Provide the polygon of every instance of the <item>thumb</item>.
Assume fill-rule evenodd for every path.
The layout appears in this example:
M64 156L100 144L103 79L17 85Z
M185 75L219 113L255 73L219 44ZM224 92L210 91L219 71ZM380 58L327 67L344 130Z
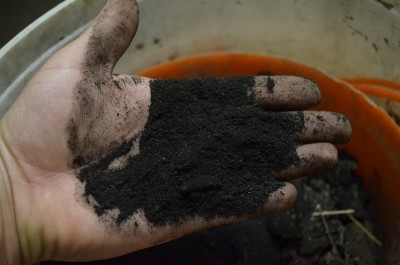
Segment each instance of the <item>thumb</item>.
M111 74L115 65L123 54L130 44L137 30L139 18L138 6L136 0L108 0L106 4L92 24L83 34L70 44L63 49L49 61L48 66L57 66L61 65L81 69L89 70L88 74L92 73L97 75L107 73Z
M97 17L91 27L77 40L83 42L86 46L86 50L84 58L84 64L90 67L90 69L105 68L111 72L114 66L130 44L136 32L138 25L138 7L135 0L108 0L106 5Z

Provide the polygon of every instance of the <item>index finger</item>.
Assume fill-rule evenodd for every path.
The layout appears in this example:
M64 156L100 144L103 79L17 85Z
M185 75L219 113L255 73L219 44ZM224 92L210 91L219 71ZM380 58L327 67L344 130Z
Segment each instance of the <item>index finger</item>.
M320 91L316 83L304 77L288 76L255 76L255 85L252 91L252 95L256 103L268 110L285 111L302 110L319 104L321 99Z

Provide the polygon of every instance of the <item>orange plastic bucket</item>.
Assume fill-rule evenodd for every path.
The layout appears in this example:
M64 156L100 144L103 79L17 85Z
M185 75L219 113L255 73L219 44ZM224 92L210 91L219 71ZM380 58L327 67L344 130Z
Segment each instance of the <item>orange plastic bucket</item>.
M371 194L371 201L381 238L390 263L395 263L400 256L400 130L391 118L380 108L371 101L362 93L354 89L349 83L330 77L316 69L282 59L258 55L218 54L193 57L161 65L138 73L140 75L155 78L186 78L218 76L238 76L263 74L304 76L313 80L320 86L322 97L322 103L316 108L345 114L351 121L353 129L353 136L349 143L340 147L352 154L358 161L357 173L364 176L364 184Z

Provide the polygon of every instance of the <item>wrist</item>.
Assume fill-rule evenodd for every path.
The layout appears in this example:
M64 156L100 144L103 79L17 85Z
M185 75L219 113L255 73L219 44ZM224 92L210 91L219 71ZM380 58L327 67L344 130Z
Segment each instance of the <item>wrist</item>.
M10 178L7 171L4 161L5 146L1 138L0 141L0 250L2 254L0 257L0 265L11 265L22 264L22 259L16 220L15 216L13 196L13 192Z

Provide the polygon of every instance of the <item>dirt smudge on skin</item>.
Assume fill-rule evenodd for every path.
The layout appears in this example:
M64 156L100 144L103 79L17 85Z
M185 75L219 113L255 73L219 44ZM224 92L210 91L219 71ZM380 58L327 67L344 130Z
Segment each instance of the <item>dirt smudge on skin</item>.
M138 124L144 123L143 119L147 119L148 105L144 104L145 100L138 96L136 101L129 101L133 94L141 94L132 88L141 86L142 78L133 79L128 76L112 76L112 69L120 55L119 52L133 37L128 26L124 22L120 22L114 29L115 38L108 38L107 29L104 24L111 11L109 6L103 10L102 15L97 18L93 26L80 70L82 78L76 85L74 91L71 117L66 127L67 143L72 155L68 164L73 168L78 168L97 160L128 139L136 139L139 135L138 130L131 130L135 127L139 128ZM120 16L132 15L130 10L122 10Z
M269 93L273 93L274 92L275 82L269 75L267 79L267 84L266 86L268 90Z

